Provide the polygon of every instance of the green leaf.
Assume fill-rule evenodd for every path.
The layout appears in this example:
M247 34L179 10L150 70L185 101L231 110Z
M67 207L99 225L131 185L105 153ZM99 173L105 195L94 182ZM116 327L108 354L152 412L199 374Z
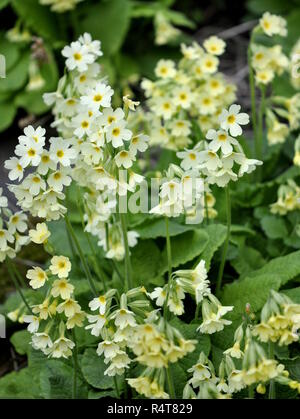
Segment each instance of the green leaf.
M81 19L79 31L82 32L90 32L93 38L101 40L102 48L105 56L113 55L119 50L124 40L130 24L130 2L127 0L111 0L108 2L102 2L89 7L88 10L88 14Z
M30 368L25 368L17 372L12 372L6 375L0 379L0 399L36 399L40 398L40 391L38 382L38 378L32 375Z
M264 217L263 217L260 222L263 230L268 238L273 239L285 238L288 234L288 230L286 226L286 224L283 218L273 215L269 215Z
M12 5L17 15L25 21L27 26L35 32L47 40L54 41L59 40L61 37L59 26L57 24L57 14L51 12L49 7L46 7L40 4L38 0L12 0Z
M9 4L11 0L0 0L0 10L7 6Z
M294 303L299 304L300 304L300 287L296 287L288 290L282 290L282 292L288 296Z
M136 284L142 285L151 279L156 277L158 271L161 254L159 249L153 240L141 240L131 251L131 262L133 270L133 278Z
M180 265L192 260L196 257L200 255L205 248L207 244L209 239L208 235L204 229L200 230L190 231L175 237L171 239L172 266L174 269ZM162 274L168 270L167 252L165 247L162 253L159 274Z
M165 13L164 14L168 20L170 20L171 23L178 26L189 27L187 28L194 29L195 27L195 23L186 17L183 13L173 10L167 10L163 12Z
M5 58L6 73L13 67L19 58L20 57L20 53L19 49L16 44L11 42L7 39L5 38L5 34L3 33L0 38L0 52Z
M227 228L224 225L220 224L212 224L205 228L205 230L208 235L208 242L203 251L200 255L200 259L203 259L205 262L205 266L207 270L209 270L211 261L213 257L214 254L223 243L225 241Z
M238 250L238 257L230 262L236 271L242 276L246 275L249 272L260 268L265 265L266 262L259 251L249 246L241 246Z
M98 391L90 390L88 393L88 399L99 399L107 397L113 398L117 398L116 392L114 390L110 391Z
M300 251L297 251L285 256L274 259L261 268L248 274L246 277L224 287L224 291L222 297L222 303L226 305L233 305L235 310L227 316L233 319L239 318L243 315L246 303L250 303L253 311L255 312L261 309L269 295L270 289L278 290L290 280L300 274Z
M23 331L18 331L14 333L10 339L10 340L16 351L18 354L23 355L27 354L30 347L31 338L31 334L26 330L21 330Z
M166 237L166 224L165 219L151 219L153 220L148 220L144 223L136 228L135 229L139 234L142 239L147 239L152 238L152 239L160 237ZM188 225L182 225L173 220L169 220L169 233L171 237L179 235L187 231L194 230L196 226Z
M300 357L295 357L297 358L289 359L281 359L281 361L285 366L289 372L290 374L290 378L294 380L300 381Z
M104 362L103 356L99 357L96 352L96 349L88 348L90 349L86 349L81 360L81 366L83 375L87 382L92 386L98 389L102 389L104 390L113 388L114 384L113 382L113 378L103 374L108 366Z
M20 89L25 83L27 79L28 75L29 56L29 52L26 52L12 69L7 73L6 78L0 81L0 92L13 91Z
M1 114L0 123L0 132L4 131L4 130L10 126L14 119L16 114L17 109L16 108L12 102L0 102L0 116ZM1 80L0 83L1 85Z
M49 222L48 226L51 233L49 240L50 245L54 248L56 254L72 257L72 251L68 237L67 231L64 220ZM81 225L73 225L76 236L85 255L92 255L92 251L90 248L86 234L82 229ZM92 236L90 236L90 239L95 246L95 249L100 250L97 247L97 240Z
M40 379L41 395L46 399L71 399L73 395L73 380L74 370L73 366L68 365L64 362L59 360L51 360L46 362L42 369L40 373ZM80 378L79 374L77 374L76 378L77 386L76 384L77 391L76 398L86 398L88 393L87 387Z

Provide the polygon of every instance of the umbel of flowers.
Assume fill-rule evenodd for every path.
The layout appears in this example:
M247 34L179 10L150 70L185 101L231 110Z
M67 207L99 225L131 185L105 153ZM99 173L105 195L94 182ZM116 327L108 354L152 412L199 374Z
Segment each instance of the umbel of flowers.
M11 182L18 182L10 187L23 211L41 219L34 229L27 230L27 219L23 212L9 213L6 197L0 196L1 219L0 254L6 261L23 301L17 310L9 314L10 318L27 323L33 348L42 351L47 357L73 359L75 389L78 364L76 334L77 329L86 328L97 340L97 353L106 366L104 374L113 378L116 394L120 397L120 384L125 382L138 394L151 398L173 398L180 395L175 393L172 365L196 349L197 339L188 339L176 324L176 317L185 314L185 299L187 295L196 302L195 318L197 333L211 335L221 331L232 323L229 317L234 306L224 306L212 292L205 261L201 259L194 268L173 271L169 218L184 214L190 220L200 212L199 224L208 208L209 185L226 187L228 214L228 228L218 276L217 291L220 289L230 232L230 204L229 183L254 170L262 161L247 158L238 140L249 118L236 104L221 109L214 124L208 127L206 134L192 149L187 148L178 152L181 166L170 164L160 190L160 203L150 211L165 218L168 279L166 285L149 290L142 286L133 287L129 247L137 242L137 234L127 231L126 218L119 210L117 199L134 190L144 177L134 172L133 164L148 147L148 137L142 134L133 135L127 124L128 115L138 104L124 97L124 109L111 107L112 89L101 75L97 58L102 55L99 41L93 41L89 34L85 34L63 50L67 68L56 92L44 96L48 104L52 104L55 117L54 124L60 136L50 139L48 147L43 128L26 127L13 156L6 164ZM247 387L252 398L255 383L257 392L264 393L269 385L269 392L273 397L275 382L299 390L299 382L290 379L283 365L278 363L272 345L268 354L262 345L267 342L286 346L298 340L299 318L299 306L283 295L273 292L261 313L261 321L257 323L247 307L243 322L236 328L233 345L224 351L219 367L215 367L208 354L201 351L195 364L188 369L189 377L183 392L183 398L227 398ZM96 235L108 258L124 260L125 277L120 288L95 281L67 214L66 190L72 182L84 190L82 220L86 231ZM50 235L46 222L64 217L71 241L76 250L91 290L88 306L83 308L76 299L76 287L71 278L72 264L68 257L56 254L48 242ZM18 274L10 260L18 252L20 245L30 241L42 245L52 254L48 267L33 266L26 272L30 287L35 290L36 300L26 298L18 284ZM206 43L206 49L214 51L224 44L213 38ZM190 52L197 51L198 46L193 45ZM79 261L74 256L72 263Z
M183 55L177 66L173 60L162 59L157 64L155 69L156 81L144 79L141 85L145 92L150 112L139 113L131 120L131 124L136 127L142 122L150 136L150 144L174 150L180 150L193 143L193 132L197 130L205 135L209 129L218 127L218 118L223 109L235 101L235 86L227 82L222 73L218 72L219 58L225 51L225 42L218 37L212 36L205 41L202 47L195 42L191 46L181 45L181 51Z
M272 38L276 35L276 40L287 35L286 21L282 17L265 12L260 20L258 25L253 29L249 46L248 54L250 70L250 75L252 106L252 119L256 145L256 157L261 158L263 150L262 137L264 116L266 117L267 135L268 145L284 143L291 132L297 130L299 126L299 110L300 104L299 95L297 92L289 97L278 96L274 96L269 88L276 77L281 75L285 72L291 71L293 80L293 73L292 69L294 65L293 58L294 54L293 50L290 58L285 55L281 44L275 43L271 46L265 46L262 42L262 34L267 38ZM261 94L261 101L258 113L256 112L255 83ZM269 90L271 94L267 99L266 95Z

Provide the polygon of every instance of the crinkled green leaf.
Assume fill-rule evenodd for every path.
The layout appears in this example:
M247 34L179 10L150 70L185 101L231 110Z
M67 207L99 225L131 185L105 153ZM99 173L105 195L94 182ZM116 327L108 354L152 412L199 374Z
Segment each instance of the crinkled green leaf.
M209 238L207 233L203 228L202 230L190 231L175 237L171 238L172 267L175 268L182 264L192 260L201 254L205 248L208 242ZM165 273L168 269L167 256L166 246L162 253L159 274Z
M103 374L108 367L104 362L103 356L99 357L96 352L96 349L89 348L85 350L85 351L81 360L81 366L83 375L86 381L92 386L98 389L104 389L102 390L110 389L114 387L113 378Z
M103 52L107 56L115 54L120 48L124 40L130 24L130 10L131 8L129 0L111 0L108 2L102 2L89 7L87 15L83 17L79 24L79 29L81 33L85 31L91 33L93 38L101 40Z

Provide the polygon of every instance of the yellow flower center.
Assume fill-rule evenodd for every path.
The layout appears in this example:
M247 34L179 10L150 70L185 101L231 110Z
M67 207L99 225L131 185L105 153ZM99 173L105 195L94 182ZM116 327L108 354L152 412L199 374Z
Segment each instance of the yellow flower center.
M115 136L118 136L120 133L120 129L119 128L115 128L112 130L112 134Z
M233 115L229 115L227 119L227 120L229 124L233 124L235 121L235 116Z
M58 150L56 154L57 156L57 157L61 158L65 155L64 154L63 150Z
M31 148L31 149L28 150L27 154L31 157L35 156L36 155L36 151L35 150Z
M100 102L103 98L103 96L99 94L98 94L94 96L93 100L96 102Z
M76 54L75 52L73 56L76 61L80 61L82 59L82 55L81 54L77 52Z
M88 121L83 121L81 124L82 128L87 128L89 125Z

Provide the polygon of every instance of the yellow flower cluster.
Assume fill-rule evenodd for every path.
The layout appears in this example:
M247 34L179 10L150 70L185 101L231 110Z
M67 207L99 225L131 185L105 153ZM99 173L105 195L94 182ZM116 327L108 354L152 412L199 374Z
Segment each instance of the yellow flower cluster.
M288 345L299 340L299 336L297 332L300 327L300 304L294 304L289 298L282 294L272 291L270 296L261 313L261 322L253 328L252 334L258 337L261 342L278 342L280 346Z
M289 212L294 211L300 209L300 189L295 182L290 178L286 184L280 186L278 190L278 197L277 201L270 206L272 214L286 215Z
M197 342L194 340L186 340L177 329L173 328L170 324L165 324L164 320L161 319L158 326L148 323L140 325L136 328L132 339L131 348L136 356L137 361L143 365L152 368L167 368L169 362L174 363L189 353L194 351Z
M222 73L218 72L219 62L219 56L225 52L225 42L215 35L205 40L202 47L196 43L189 46L181 45L181 51L183 56L177 66L173 60L162 59L156 64L155 73L157 80L153 82L148 79L144 79L141 85L145 92L150 112L135 114L131 123L136 126L144 125L151 138L151 144L174 150L178 150L188 146L192 141L192 120L198 129L199 133L206 134L208 130L219 126L219 116L222 110L234 102L236 87L226 81Z

